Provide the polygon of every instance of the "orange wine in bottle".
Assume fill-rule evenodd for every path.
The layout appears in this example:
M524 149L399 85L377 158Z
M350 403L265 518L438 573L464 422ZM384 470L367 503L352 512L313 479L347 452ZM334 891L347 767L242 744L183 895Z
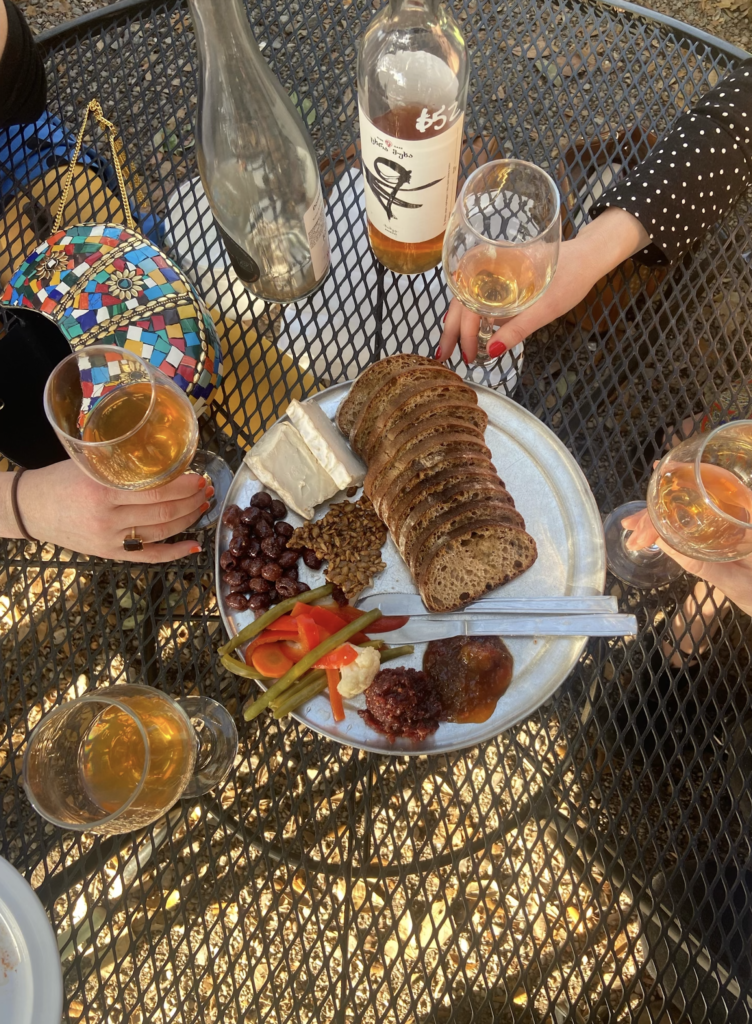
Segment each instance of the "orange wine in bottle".
M469 70L465 43L458 25L447 5L439 0L393 0L374 17L361 41L358 57L358 78L360 141L369 236L375 255L387 268L399 273L413 274L429 270L441 262L443 235L456 198Z

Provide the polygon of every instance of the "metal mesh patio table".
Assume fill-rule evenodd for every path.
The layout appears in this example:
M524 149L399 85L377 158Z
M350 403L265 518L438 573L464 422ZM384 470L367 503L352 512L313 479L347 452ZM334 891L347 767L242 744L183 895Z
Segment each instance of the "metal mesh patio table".
M263 1022L748 1021L752 1010L750 802L750 620L734 609L682 669L668 673L660 643L691 584L686 578L651 594L631 591L609 577L608 586L641 623L638 638L592 641L554 698L527 721L480 748L442 757L385 758L330 743L290 719L243 722L239 712L253 685L224 673L215 654L223 635L214 589L211 534L200 556L158 568L104 562L46 545L3 542L0 566L0 851L32 882L59 934L68 1020L99 1024L181 1021ZM330 201L330 231L335 260L348 269L307 302L288 309L245 302L211 266L196 278L216 310L225 349L224 387L202 425L203 442L238 468L242 454L293 398L355 375L373 360L400 349L428 354L448 301L438 274L401 280L377 267L359 245L366 231L357 201L355 50L377 0L259 0L247 12L264 54L310 127ZM579 460L604 515L625 500L643 497L659 438L750 379L752 218L744 200L706 239L667 273L649 276L628 268L597 302L528 339L514 398L548 425ZM478 161L506 153L550 169L562 188L568 231L581 219L582 180L593 186L616 164L634 163L677 116L746 54L716 39L628 4L512 0L500 5L470 0L458 11L473 59L462 176ZM184 802L144 833L105 839L62 832L39 819L25 798L19 775L26 736L47 709L89 688L139 680L178 695L199 691L223 701L241 723L239 759L225 784L208 798ZM128 0L45 35L51 112L73 130L93 96L122 131L132 192L143 210L162 221L178 190L186 214L195 207L196 53L185 3ZM3 212L2 234L18 239L18 203Z

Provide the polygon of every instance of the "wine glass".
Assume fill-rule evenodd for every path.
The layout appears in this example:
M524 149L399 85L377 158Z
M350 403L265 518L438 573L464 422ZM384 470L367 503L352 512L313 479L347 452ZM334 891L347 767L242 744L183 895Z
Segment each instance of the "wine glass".
M110 487L137 490L163 486L187 470L203 474L215 489L209 508L192 528L202 529L215 524L233 474L223 459L197 448L199 436L198 423L192 404L185 394L168 376L133 353L117 346L94 345L85 347L65 358L55 367L47 381L44 394L45 412L62 443L74 460L95 480Z
M149 825L164 815L182 796L198 797L220 784L232 767L238 743L236 725L225 707L210 699L194 696L177 701L157 689L137 684L117 684L62 704L43 717L30 736L23 759L22 778L30 802L45 819L62 828L90 831L105 835L124 833Z
M561 237L560 198L556 184L546 172L531 163L510 159L490 162L479 167L466 181L459 195L445 232L443 247L443 267L449 287L462 304L481 316L476 363L483 366L489 362L488 341L496 329L494 318L515 316L534 303L550 284L557 266ZM517 371L514 367L502 375L502 379Z
M650 588L670 582L684 572L680 566L657 546L633 551L626 546L631 533L621 525L624 518L646 508L655 529L668 545L689 557L710 562L732 561L752 554L752 420L739 420L718 427L708 434L697 434L673 448L663 457L654 470L648 486L647 502L630 502L613 511L604 523L609 568L622 581L639 588Z

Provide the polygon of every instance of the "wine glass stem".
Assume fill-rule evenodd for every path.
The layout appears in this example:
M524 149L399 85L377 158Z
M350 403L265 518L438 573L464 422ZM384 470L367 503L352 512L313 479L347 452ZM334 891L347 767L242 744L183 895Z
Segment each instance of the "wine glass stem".
M495 326L492 320L487 317L481 317L477 341L477 352L475 362L479 365L483 365L487 363L489 359L488 348L488 343L495 330Z

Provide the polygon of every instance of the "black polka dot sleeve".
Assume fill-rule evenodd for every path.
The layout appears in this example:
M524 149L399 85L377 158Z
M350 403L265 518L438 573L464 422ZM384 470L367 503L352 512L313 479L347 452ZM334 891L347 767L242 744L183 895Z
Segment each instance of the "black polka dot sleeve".
M666 264L677 259L714 224L720 220L752 179L752 60L748 60L731 72L690 111L681 115L669 133L634 171L604 192L590 210L590 217L597 216L609 207L620 207L638 218L650 236L652 244L634 256L642 262L655 265Z

